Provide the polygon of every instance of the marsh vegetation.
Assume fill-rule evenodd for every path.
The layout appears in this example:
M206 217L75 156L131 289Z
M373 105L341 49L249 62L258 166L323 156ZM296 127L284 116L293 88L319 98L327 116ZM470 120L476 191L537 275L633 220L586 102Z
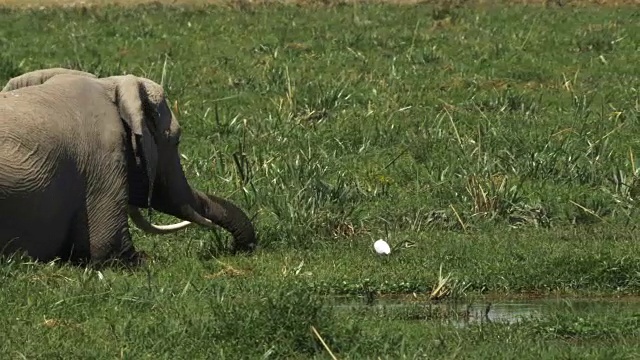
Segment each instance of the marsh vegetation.
M628 302L607 302L600 307L577 306L569 299L629 297L640 292L639 184L640 126L640 10L636 7L455 5L450 3L413 5L215 6L200 8L154 5L0 10L0 81L37 68L64 66L103 75L134 73L163 83L183 128L182 164L194 187L230 198L254 217L261 249L252 256L231 256L219 245L229 241L224 233L191 228L171 236L150 236L134 229L135 245L152 255L152 262L138 271L80 269L62 264L34 264L15 258L0 263L0 352L6 358L330 358L328 348L338 358L634 358L640 351L640 311ZM450 324L463 318L466 305L502 304L510 299L553 298L560 296L570 300L534 316L511 322L470 322L463 327ZM392 245L389 257L376 256L371 244L382 237ZM405 306L380 308L389 296ZM169 218L154 216L154 222L171 222ZM344 302L360 305L345 312Z

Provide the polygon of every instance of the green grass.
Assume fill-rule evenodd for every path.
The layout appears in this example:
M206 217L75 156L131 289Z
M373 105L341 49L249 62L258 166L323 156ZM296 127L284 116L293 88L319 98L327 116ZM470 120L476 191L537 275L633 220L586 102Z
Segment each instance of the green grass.
M215 244L227 234L194 228L169 236L148 236L133 228L134 242L153 257L153 262L134 272L112 269L96 271L55 264L29 264L13 259L0 263L0 353L5 358L274 358L331 358L309 328L314 326L338 358L635 358L640 352L637 309L609 308L578 313L567 307L518 324L475 324L461 328L441 322L458 316L454 313L379 313L369 310L346 312L331 307L344 296L365 303L389 296L415 293L422 305L441 279L449 276L440 297L461 302L533 295L606 296L637 295L640 291L639 185L640 127L640 12L634 8L594 7L487 7L359 5L322 7L268 6L195 10L158 6L64 10L0 10L0 81L39 68L65 66L106 76L128 72L162 82L172 102L177 100L184 134L181 145L185 170L193 186L232 199L254 217L261 248L252 256L231 256ZM376 257L371 246L377 238L386 238L394 247L389 258ZM155 222L169 222L171 218L155 215Z

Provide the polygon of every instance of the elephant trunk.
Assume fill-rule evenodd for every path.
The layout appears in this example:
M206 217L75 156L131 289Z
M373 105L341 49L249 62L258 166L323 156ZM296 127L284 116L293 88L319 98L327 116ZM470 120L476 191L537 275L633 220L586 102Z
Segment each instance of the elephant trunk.
M250 252L256 248L257 240L254 227L251 221L241 209L231 202L222 198L209 194L205 194L197 190L193 193L197 204L197 208L204 217L211 220L215 224L230 232L234 238L233 251Z
M206 218L201 215L191 206L187 204L184 204L179 207L178 213L181 214L179 217L184 220L199 224L200 225L209 228L213 227L212 221Z
M152 207L159 211L189 222L198 224L208 228L213 228L214 224L219 226L231 233L234 239L233 246L233 252L250 252L254 250L257 244L256 236L254 227L252 223L245 213L233 203L225 199L189 188L188 193L185 200L181 202L176 200L166 203L159 201L154 201L154 198L158 199L162 197L156 197L152 198ZM145 231L155 233L168 233L172 230L153 228L150 224L138 223L139 217L136 216L136 212L130 210L130 215L132 215L132 220ZM181 227L183 223L172 225L170 227Z
M242 251L251 252L256 246L256 236L254 228L250 220L244 212L231 202L216 196L206 194L192 188L188 183L180 164L180 158L175 154L159 158L170 159L173 155L173 161L167 161L159 163L158 172L165 175L159 177L153 189L153 195L150 200L152 208L175 217L210 228L217 224L233 235L234 240L233 251Z

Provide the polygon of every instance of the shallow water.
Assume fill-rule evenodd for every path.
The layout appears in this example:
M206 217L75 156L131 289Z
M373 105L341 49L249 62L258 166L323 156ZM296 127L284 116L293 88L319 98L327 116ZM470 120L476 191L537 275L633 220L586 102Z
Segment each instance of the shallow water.
M471 322L491 322L514 323L524 318L534 318L539 317L544 310L546 304L526 302L507 302L501 303L472 304L465 307L468 312L468 317L455 320L453 324L462 325ZM465 306L460 306L461 310Z
M609 311L618 308L633 309L640 312L640 297L626 297L621 298L552 298L517 300L479 301L472 303L454 302L444 302L435 304L423 303L393 299L376 300L371 304L353 303L333 305L335 309L351 311L368 309L373 311L396 312L406 309L415 309L422 306L426 313L433 314L435 309L443 315L438 320L460 327L475 323L497 323L512 324L525 319L538 318L546 314L565 312L575 313L586 312L595 313ZM433 316L429 318L425 316L424 320L429 319L434 320Z

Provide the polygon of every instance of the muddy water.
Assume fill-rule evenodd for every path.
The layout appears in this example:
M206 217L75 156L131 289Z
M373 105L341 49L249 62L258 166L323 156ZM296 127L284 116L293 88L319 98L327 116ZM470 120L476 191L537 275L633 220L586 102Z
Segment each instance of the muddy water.
M431 314L431 316L413 316L419 318L444 321L458 327L474 323L501 323L510 324L526 319L538 318L546 314L565 312L577 313L586 312L596 313L610 311L614 309L632 309L640 312L640 297L626 297L622 298L554 298L519 300L506 300L476 301L472 303L442 303L434 304L410 302L396 299L377 300L372 304L355 303L334 305L335 309L350 311L370 309L368 310L389 313L397 313L403 310L423 308L425 313ZM437 311L441 316L432 315Z

